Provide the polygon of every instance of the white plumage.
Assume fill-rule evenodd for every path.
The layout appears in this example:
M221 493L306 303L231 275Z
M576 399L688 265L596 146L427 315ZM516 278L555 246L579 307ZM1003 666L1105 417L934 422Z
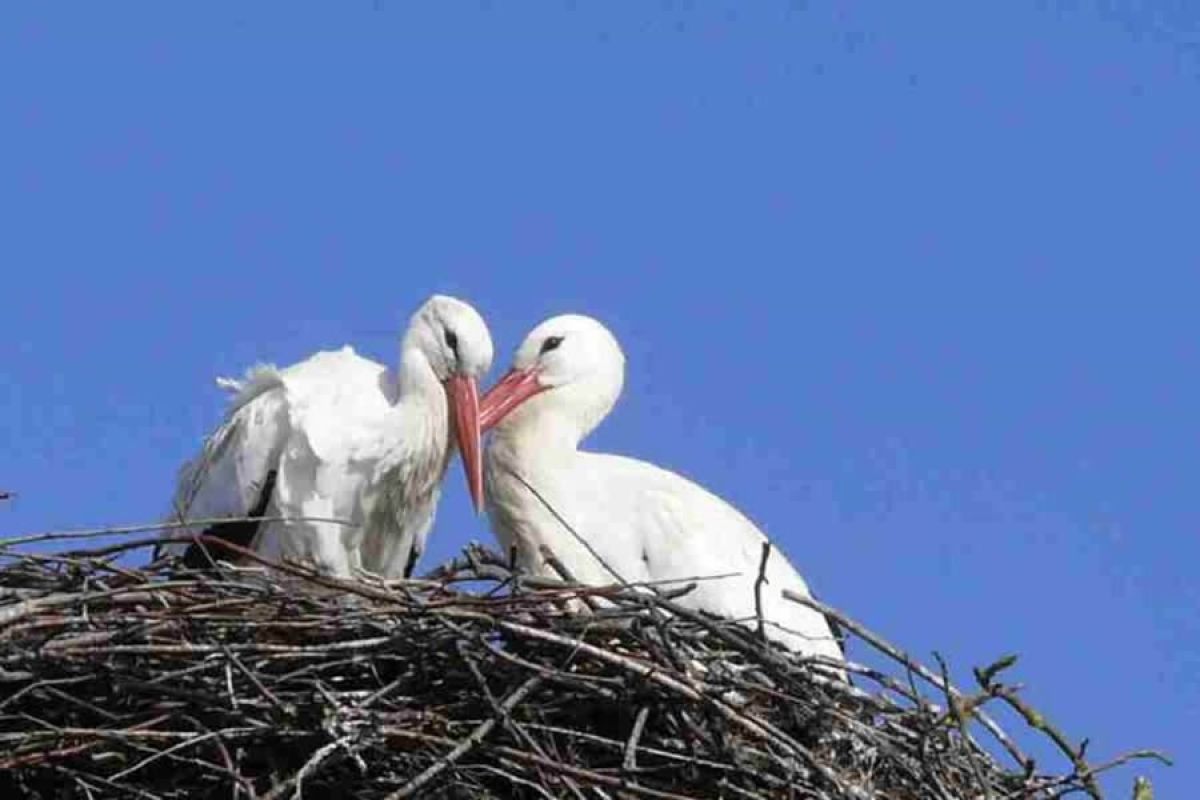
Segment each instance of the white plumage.
M242 381L220 380L219 384L235 393L224 421L207 440L200 454L182 468L172 508L172 521L251 516L304 518L288 522L222 523L204 530L189 526L184 532L209 534L249 546L267 558L304 560L326 573L347 578L360 570L390 578L409 574L425 546L440 494L440 484L458 441L473 499L480 505L482 484L479 448L477 378L490 368L493 350L486 324L472 307L454 298L434 296L416 311L401 342L399 368L395 373L347 348L320 352L289 368L255 366ZM171 543L166 549L187 554L197 565L208 562L203 552L184 543Z
M613 335L597 321L580 315L564 315L543 322L528 335L516 353L512 370L480 401L481 430L495 426L484 455L486 506L492 526L503 548L515 547L523 567L536 573L547 572L540 548L545 545L577 579L589 584L632 583L737 573L736 577L704 581L678 601L687 606L756 625L755 586L766 536L738 510L698 485L674 473L639 460L579 450L580 441L610 412L623 387L624 357ZM824 615L782 597L783 588L809 597L807 585L782 552L771 549L761 601L767 635L797 652L843 662L842 651Z

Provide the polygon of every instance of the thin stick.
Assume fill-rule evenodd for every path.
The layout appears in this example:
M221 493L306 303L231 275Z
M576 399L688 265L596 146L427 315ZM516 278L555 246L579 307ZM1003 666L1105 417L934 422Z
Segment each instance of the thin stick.
M762 601L762 587L767 582L766 569L772 546L769 540L764 540L762 544L762 554L757 578L755 582L755 606L757 621L757 634L760 641L766 642Z
M967 753L969 762L976 781L979 787L984 793L985 800L994 800L995 796L989 782L985 779L983 770L978 760L978 755L974 750L973 741L969 733L967 717L963 702L950 691L951 684L948 667L940 653L935 652L934 656L940 667L943 689L949 711L956 723L963 740L962 744Z
M497 714L479 725L452 750L396 791L388 795L385 800L401 800L412 795L431 781L443 771L480 743L504 716ZM530 694L539 687L544 679L539 674L530 677L509 695L499 706L506 715Z
M637 769L636 761L637 747L649 715L649 706L643 706L639 710L629 738L626 744L623 762L623 769L627 772L631 772Z
M587 540L576 531L543 496L538 490L534 487L521 475L513 469L509 468L508 471L522 483L556 519L597 561L607 571L622 585L628 587L629 583L625 578L615 571Z
M275 516L271 517L228 517L195 519L178 522L167 522L147 523L99 528L45 532L4 539L0 539L0 549L16 545L47 541L96 538L106 536L157 530L170 530L193 527L197 527L229 522L282 522L286 523L309 522L320 522L355 527L357 523L335 518L294 516Z

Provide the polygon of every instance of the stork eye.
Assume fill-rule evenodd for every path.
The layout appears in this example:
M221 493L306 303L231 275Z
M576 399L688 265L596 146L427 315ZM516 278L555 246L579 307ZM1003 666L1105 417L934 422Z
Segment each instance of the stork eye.
M544 354L553 350L560 346L563 340L563 336L552 336L545 339L538 355Z
M444 335L445 342L450 349L457 355L458 347L458 337L452 330L446 329Z

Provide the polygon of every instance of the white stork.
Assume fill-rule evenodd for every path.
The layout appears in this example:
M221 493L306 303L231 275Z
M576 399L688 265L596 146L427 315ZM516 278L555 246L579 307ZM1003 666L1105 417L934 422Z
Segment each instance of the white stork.
M736 577L699 581L696 589L678 600L683 605L757 625L756 588L765 536L753 523L725 501L679 475L640 460L579 450L579 444L612 409L624 385L624 355L612 334L596 320L578 314L551 318L532 329L517 351L511 371L484 396L480 408L480 429L494 428L484 456L487 513L501 546L515 549L521 567L536 574L548 574L541 549L544 545L576 579L588 584L639 583L736 573ZM768 558L761 600L765 634L796 652L843 662L843 652L823 614L783 598L783 588L809 597L805 582L782 553L774 549Z
M478 510L482 498L477 379L491 367L494 346L482 317L469 305L451 297L433 296L416 311L400 343L399 369L392 375L384 366L359 356L348 346L338 351L322 351L284 370L265 365L250 369L244 381L217 381L235 392L224 422L207 440L201 453L181 469L171 516L178 521L250 516L304 518L297 522L230 522L182 529L186 533L205 533L251 548L268 558L301 560L328 574L346 578L361 570L387 578L410 575L423 550L434 518L442 480L457 441L472 498ZM184 553L189 567L208 564L205 550L175 542L165 549Z

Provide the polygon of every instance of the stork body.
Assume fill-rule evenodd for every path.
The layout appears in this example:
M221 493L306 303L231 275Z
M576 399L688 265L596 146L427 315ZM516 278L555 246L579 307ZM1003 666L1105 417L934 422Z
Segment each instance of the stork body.
M624 358L616 341L601 324L587 317L569 315L550 319L533 330L518 350L512 371L483 398L480 410L481 429L495 428L484 453L486 507L495 534L504 548L515 548L523 568L539 573L546 571L541 548L546 547L577 579L590 584L656 582L736 573L733 577L699 581L695 590L679 599L681 605L757 625L756 588L765 536L747 517L717 496L680 475L636 459L579 450L579 444L611 410L623 388ZM843 654L825 616L781 596L784 588L808 597L808 586L783 553L773 548L767 563L761 602L766 635L795 651L842 662Z
M473 498L479 504L482 484L477 416L476 378L490 367L493 347L485 324L472 307L453 298L434 296L415 313L403 339L396 373L348 348L320 352L284 370L269 366L253 367L242 381L220 381L235 393L225 419L206 442L200 454L182 468L172 508L172 521L265 516L265 521L218 523L207 528L187 527L184 532L205 533L248 547L268 558L300 560L334 576L349 577L359 569L388 578L409 575L425 546L439 499L441 482L458 440ZM175 542L167 549L185 553L185 561L197 567L209 558L198 548Z

